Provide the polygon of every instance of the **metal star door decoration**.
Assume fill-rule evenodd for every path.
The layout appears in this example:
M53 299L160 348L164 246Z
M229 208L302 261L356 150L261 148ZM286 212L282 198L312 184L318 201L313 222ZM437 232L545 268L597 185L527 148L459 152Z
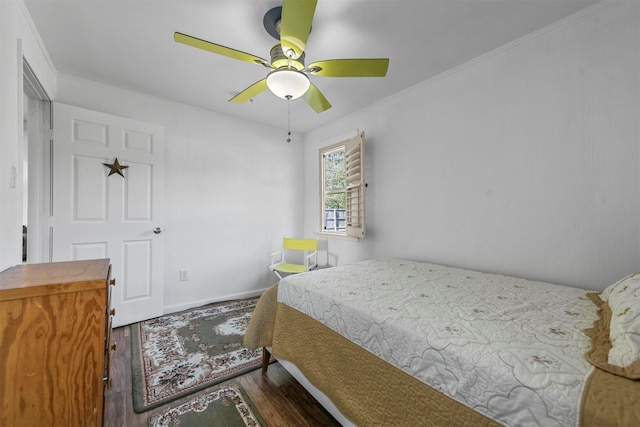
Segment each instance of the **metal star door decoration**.
M124 178L124 174L123 173L124 169L128 168L130 166L125 165L121 165L116 157L113 163L112 164L104 163L102 164L105 166L109 168L110 168L110 170L108 176L110 176L115 173L119 174L120 176Z

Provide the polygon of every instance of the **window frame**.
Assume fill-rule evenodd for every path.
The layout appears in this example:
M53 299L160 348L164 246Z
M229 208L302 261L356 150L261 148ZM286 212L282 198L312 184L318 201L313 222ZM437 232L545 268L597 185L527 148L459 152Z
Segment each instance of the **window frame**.
M325 186L326 179L325 164L325 157L335 152L344 151L346 156L346 149L345 140L319 149L320 175L320 232L324 234L339 236L346 236L346 227L343 231L337 230L334 231L325 229L325 202L326 196L334 194L344 194L345 199L346 201L346 180L344 189L332 190L327 190Z
M364 178L364 132L359 132L355 137L320 148L319 153L319 171L320 183L319 187L320 205L319 232L315 234L322 236L350 240L357 240L365 237L365 218L364 191L366 186ZM338 190L325 190L325 156L329 154L343 149L345 153L345 188ZM346 205L345 210L346 225L344 230L325 230L325 195L344 193Z

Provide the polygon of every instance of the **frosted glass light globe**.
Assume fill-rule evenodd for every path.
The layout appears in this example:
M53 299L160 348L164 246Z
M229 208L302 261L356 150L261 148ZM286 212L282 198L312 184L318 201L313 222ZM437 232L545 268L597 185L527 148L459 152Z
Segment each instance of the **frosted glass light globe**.
M283 99L296 99L305 94L311 84L306 74L303 73L294 69L279 69L271 72L267 77L267 86L275 95Z

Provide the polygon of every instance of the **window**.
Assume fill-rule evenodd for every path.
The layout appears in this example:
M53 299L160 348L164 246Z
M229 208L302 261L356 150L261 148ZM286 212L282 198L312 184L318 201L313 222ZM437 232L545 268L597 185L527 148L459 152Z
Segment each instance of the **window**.
M321 228L322 232L361 238L365 237L364 212L364 132L360 132L355 138L320 149L321 214Z

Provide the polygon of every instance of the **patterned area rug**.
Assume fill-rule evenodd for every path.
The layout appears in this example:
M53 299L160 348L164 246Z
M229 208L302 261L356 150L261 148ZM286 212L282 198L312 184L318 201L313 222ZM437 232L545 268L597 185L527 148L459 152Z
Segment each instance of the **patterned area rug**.
M260 367L262 351L245 349L242 343L245 330L257 302L257 298L208 305L131 325L132 363L132 384L134 410L140 413L186 395L224 381Z
M186 402L177 404L149 416L149 427L173 427L182 426L187 427L210 426L241 427L251 427L266 426L266 424L239 384L235 383L216 387L205 392L197 394Z

